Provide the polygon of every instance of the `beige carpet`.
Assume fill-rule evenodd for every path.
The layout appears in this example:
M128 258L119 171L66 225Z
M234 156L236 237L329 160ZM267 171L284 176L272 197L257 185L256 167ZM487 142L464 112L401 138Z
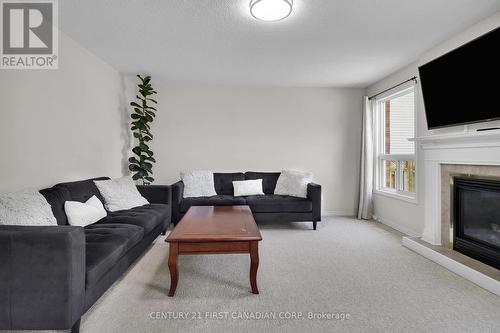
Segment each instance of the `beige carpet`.
M172 299L166 296L169 285L169 275L167 267L168 246L160 237L150 249L98 302L82 319L82 332L192 332L201 330L205 332L364 332L368 331L451 332L500 332L500 298L428 260L400 245L400 235L374 223L345 218L327 218L312 232L310 223L298 223L286 226L260 226L264 239L261 243L258 279L260 295L251 295L248 277L249 257L244 255L181 256L179 262L180 278L176 296ZM331 314L330 318L308 319L309 312ZM298 319L279 319L294 314ZM188 318L179 318L181 312L185 312ZM347 320L336 319L337 314ZM221 318L214 318L213 311Z

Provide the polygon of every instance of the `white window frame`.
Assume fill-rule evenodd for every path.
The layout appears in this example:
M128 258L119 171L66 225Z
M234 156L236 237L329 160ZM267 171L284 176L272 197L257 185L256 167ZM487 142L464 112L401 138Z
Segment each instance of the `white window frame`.
M374 115L374 127L375 138L374 136L375 150L374 162L375 168L375 188L374 192L381 195L413 203L418 203L418 182L417 147L414 141L414 154L384 154L385 134L385 122L384 115L380 106L388 100L413 92L414 94L414 130L413 137L416 137L417 129L417 90L415 84L411 83L402 86L376 98L373 103ZM407 160L412 160L415 164L415 192L407 192L402 189L402 176L403 178L402 163ZM384 176L384 172L383 163L387 160L393 160L397 162L396 181L396 189L385 188L383 182Z

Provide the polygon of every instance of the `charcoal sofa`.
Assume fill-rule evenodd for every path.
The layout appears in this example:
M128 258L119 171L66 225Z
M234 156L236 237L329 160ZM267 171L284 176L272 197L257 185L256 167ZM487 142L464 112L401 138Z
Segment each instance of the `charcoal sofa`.
M64 210L64 202L68 200L84 202L94 195L103 200L92 179L68 183L62 183L40 191L50 204L59 226L0 226L0 329L70 329L78 333L81 317L96 301L147 248L160 233L164 232L170 223L171 209L171 192L169 186L138 186L139 191L151 204L126 210L109 212L107 216L96 223L83 228L69 225Z
M205 197L183 198L184 183L181 181L172 184L172 221L175 225L191 206L240 205L248 205L251 209L257 223L262 222L271 222L275 223L290 222L312 221L314 230L316 230L317 222L321 221L321 186L313 183L308 183L307 194L307 198L303 198L280 195L275 195L274 192L280 172L237 172L235 173L214 173L214 181L216 196ZM258 195L239 197L234 197L233 181L249 180L262 179L264 195Z

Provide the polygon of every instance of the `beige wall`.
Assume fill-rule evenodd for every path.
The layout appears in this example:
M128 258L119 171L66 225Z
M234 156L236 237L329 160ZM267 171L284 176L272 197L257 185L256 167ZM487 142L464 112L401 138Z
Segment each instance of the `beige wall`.
M415 236L421 236L424 225L424 199L425 194L423 190L424 178L422 156L422 150L418 148L417 153L418 203L411 203L391 198L377 194L374 195L374 203L375 215L383 222L405 233ZM370 95L383 90L395 84L405 80L413 76L418 76L418 66L427 62L499 26L500 26L500 12L480 22L472 27L426 52L420 56L418 61L390 75L384 79L367 88L367 94ZM476 128L485 127L484 123L471 125L467 127L461 126L457 126L444 129L428 130L426 122L421 90L418 84L417 89L417 136L433 135L454 132L462 132L465 130L475 130ZM494 124L490 124L487 126L494 126Z
M152 146L157 160L154 171L158 183L171 183L179 180L179 171L183 169L207 169L215 171L279 171L283 169L297 169L312 171L316 181L323 186L323 211L345 214L353 214L357 203L360 145L362 89L285 88L169 87L158 87L159 114L153 128L155 138Z
M1 149L0 178L0 191L10 191L30 187L41 188L62 181L77 180L101 175L118 176L122 174L122 160L126 142L124 129L126 120L123 115L126 106L123 92L124 80L118 72L65 35L60 33L58 70L0 70L0 145Z

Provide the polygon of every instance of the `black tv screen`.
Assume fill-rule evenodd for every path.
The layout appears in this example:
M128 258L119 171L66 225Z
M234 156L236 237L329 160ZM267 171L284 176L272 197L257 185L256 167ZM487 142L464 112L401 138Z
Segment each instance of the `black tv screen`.
M500 119L500 104L498 100L500 96L500 27L490 32L446 54L419 67L419 73L428 127L429 129Z

